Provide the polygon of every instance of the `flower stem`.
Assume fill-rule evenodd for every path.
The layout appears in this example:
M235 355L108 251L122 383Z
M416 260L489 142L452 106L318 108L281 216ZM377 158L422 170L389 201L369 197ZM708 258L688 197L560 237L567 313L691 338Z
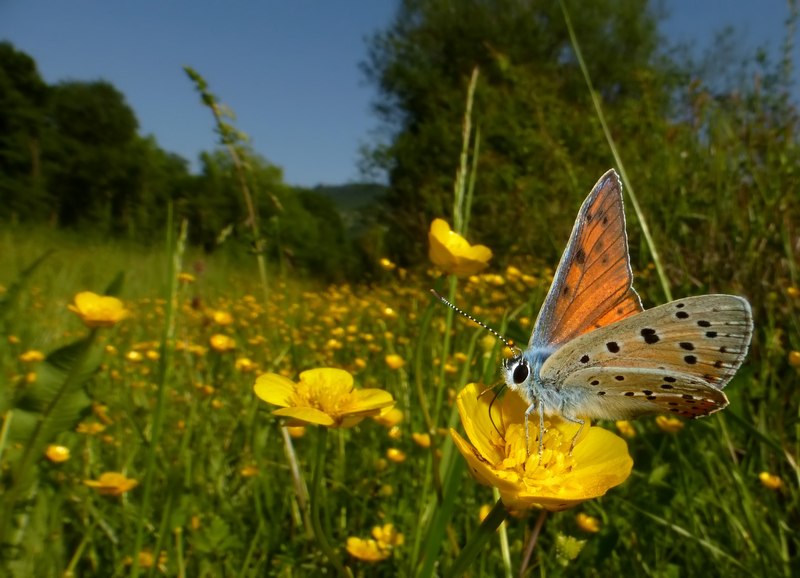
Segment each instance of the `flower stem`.
M559 0L569 35L572 47L574 51L585 81L598 118L610 149L617 165L627 192L632 204L646 243L654 262L661 286L667 301L672 301L672 297L669 282L666 276L659 253L650 232L648 224L639 204L631 182L628 178L620 155L612 136L605 117L600 100L595 91L587 68L567 9L564 0Z
M480 552L488 540L493 537L497 529L506 518L508 514L504 505L501 500L498 500L475 534L470 539L461 552L445 576L452 578L463 576L468 569L470 565Z
M329 561L338 571L340 576L352 578L352 574L349 569L343 565L337 553L330 545L330 541L323 528L320 515L320 506L322 499L320 493L321 481L324 475L327 434L327 428L319 427L318 432L315 463L312 478L312 483L310 499L311 507L311 523L319 546Z
M541 531L548 514L548 510L542 510L537 520L532 533L529 539L520 568L519 574L520 578L524 576L528 568L529 562Z

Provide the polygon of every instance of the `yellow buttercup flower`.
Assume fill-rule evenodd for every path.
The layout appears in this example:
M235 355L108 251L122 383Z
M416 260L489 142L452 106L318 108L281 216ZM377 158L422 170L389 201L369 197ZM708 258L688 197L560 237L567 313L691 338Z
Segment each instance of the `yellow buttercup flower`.
M236 348L236 341L232 338L226 335L222 334L216 334L211 337L209 341L212 348L216 351L221 353L230 351Z
M401 368L405 365L405 361L400 355L396 354L389 354L385 356L385 361L387 365L391 369L396 370Z
M66 461L70 458L70 451L67 447L59 445L52 444L47 447L45 453L46 457L53 463L62 463Z
M389 448L386 452L386 457L391 461L398 463L403 463L406 459L406 455L403 451L396 448Z
M397 265L387 258L384 257L379 260L379 266L383 269L387 271L391 271L395 269Z
M270 373L260 376L256 381L254 388L256 395L264 401L283 407L273 412L273 415L290 418L289 425L322 425L328 427L352 427L368 416L378 415L382 409L393 405L394 401L390 393L379 389L354 389L352 375L346 371L335 368L319 368L302 372L297 383L275 373Z
M764 471L759 474L759 479L764 487L775 491L780 490L784 487L783 480L779 476L772 474L768 472Z
M217 310L212 312L210 316L213 322L219 325L223 326L227 326L232 324L234 320L232 315L229 312L221 310Z
M380 411L378 415L374 416L373 419L380 424L388 428L391 428L398 425L403 421L404 417L403 411L394 406L387 406Z
M634 427L629 420L619 420L615 422L615 425L620 434L625 437L630 439L636 436L636 431Z
M530 424L530 449L526 452L526 439L524 422L527 405L519 396L509 394L495 401L490 410L491 396L479 397L480 389L474 384L469 384L458 394L457 405L469 443L454 430L450 432L456 445L467 461L473 474L480 483L497 487L506 506L517 510L538 507L553 511L566 509L586 500L601 496L611 488L625 481L630 474L633 464L624 440L605 429L586 424L576 440L579 425L553 417L546 419L542 457L538 453L538 425L534 419ZM574 450L570 453L574 439Z
M191 273L183 272L178 275L178 281L184 284L189 284L195 282L196 278Z
M579 528L584 531L590 533L597 533L600 529L600 523L598 519L582 512L576 515L576 522Z
M429 233L429 258L435 265L447 273L456 275L460 277L467 277L475 274L486 268L492 256L491 249L482 245L470 245L466 239L452 230L447 222L441 219L433 219Z
M800 351L793 351L795 350L789 352L788 357L788 361L791 366L800 368Z
M42 361L45 359L45 355L41 351L35 350L29 350L19 355L18 360L24 363L33 363Z
M346 549L350 555L359 560L367 562L378 562L387 559L390 555L390 550L380 546L376 540L370 539L363 539L355 537L349 537L347 540Z
M390 548L404 544L404 535L396 530L393 524L389 523L382 526L375 526L372 530L372 535L379 545L386 548Z
M667 433L676 433L682 430L685 426L685 422L677 418L662 415L658 415L655 420L657 426L663 431Z
M114 297L98 295L92 292L80 292L74 296L74 304L68 305L68 308L79 316L83 323L89 328L108 327L112 326L129 316L130 312L126 310L121 300Z
M419 433L413 432L412 437L413 441L419 446L423 448L429 448L431 444L431 439L429 433Z
M127 478L124 474L116 472L105 472L96 480L84 480L84 484L97 490L100 494L105 495L119 496L131 490L138 485L138 480Z

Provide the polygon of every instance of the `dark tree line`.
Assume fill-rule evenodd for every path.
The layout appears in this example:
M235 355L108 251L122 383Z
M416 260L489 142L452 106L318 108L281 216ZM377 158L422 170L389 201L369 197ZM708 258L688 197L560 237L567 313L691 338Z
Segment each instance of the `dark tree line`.
M137 118L123 96L113 85L104 81L70 81L49 85L41 79L34 59L3 41L0 51L0 222L23 225L36 223L56 227L77 229L101 237L122 237L145 242L162 239L169 202L173 202L177 216L189 218L190 241L211 251L224 242L249 248L252 240L242 225L246 215L230 160L222 150L201 153L199 174L191 174L186 159L162 149L152 136L139 135ZM248 173L262 219L268 252L276 263L325 278L335 278L362 272L366 257L358 248L357 227L345 225L338 207L331 199L337 196L291 187L284 183L281 169L251 151L248 160Z

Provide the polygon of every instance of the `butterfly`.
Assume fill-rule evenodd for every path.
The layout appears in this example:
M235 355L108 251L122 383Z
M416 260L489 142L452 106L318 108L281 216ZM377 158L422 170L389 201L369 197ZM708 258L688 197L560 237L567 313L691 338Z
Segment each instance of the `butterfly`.
M544 432L544 416L556 414L583 427L586 419L628 419L648 414L670 413L689 418L705 416L725 408L729 402L722 390L732 378L746 357L753 330L751 305L742 297L721 294L686 297L646 310L633 287L620 179L613 169L604 174L581 206L566 248L538 316L527 348L504 360L503 371L506 384L529 404L526 413L526 441L530 415L538 410L540 432ZM539 453L543 448L539 435Z

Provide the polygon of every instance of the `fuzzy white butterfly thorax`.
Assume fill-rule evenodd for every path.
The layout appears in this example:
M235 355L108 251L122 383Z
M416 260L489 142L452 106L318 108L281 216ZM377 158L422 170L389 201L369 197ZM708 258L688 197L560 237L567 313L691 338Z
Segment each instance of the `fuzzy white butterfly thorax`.
M520 394L529 404L526 416L538 410L540 428L544 427L544 415L558 414L568 420L583 424L585 419L625 419L653 413L672 413L690 418L707 415L723 408L729 403L721 389L730 381L746 356L753 329L750 306L744 298L728 295L706 295L681 299L644 311L637 293L633 290L620 180L612 169L601 178L581 207L566 248L536 322L528 347L503 363L506 386Z

